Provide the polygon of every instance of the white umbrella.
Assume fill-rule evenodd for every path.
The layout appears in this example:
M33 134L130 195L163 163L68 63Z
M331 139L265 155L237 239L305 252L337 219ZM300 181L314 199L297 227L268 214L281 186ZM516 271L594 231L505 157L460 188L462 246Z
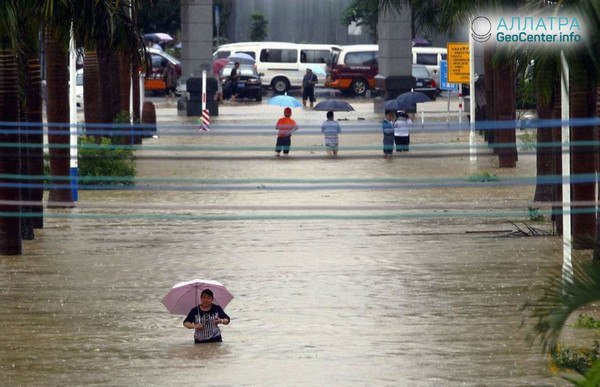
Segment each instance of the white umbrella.
M161 41L172 41L173 39L169 34L165 33L154 33L154 35L158 37Z
M191 309L198 306L200 302L200 297L203 290L208 289L213 292L213 303L220 306L224 309L227 305L234 297L221 282L210 280L206 280L194 279L194 280L177 284L169 291L162 301L163 305L173 314L183 315L187 315Z
M230 55L228 58L230 61L235 62L253 64L255 63L255 59L250 55L245 53L237 53Z

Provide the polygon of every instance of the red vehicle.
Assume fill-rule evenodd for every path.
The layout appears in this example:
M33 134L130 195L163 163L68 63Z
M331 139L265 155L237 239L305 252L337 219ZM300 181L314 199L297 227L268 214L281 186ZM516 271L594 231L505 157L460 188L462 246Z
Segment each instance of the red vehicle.
M340 50L334 50L332 56L332 62L330 72L324 86L347 92L352 92L357 95L363 95L369 88L373 88L374 84L374 78L378 73L378 45L352 45L345 46Z

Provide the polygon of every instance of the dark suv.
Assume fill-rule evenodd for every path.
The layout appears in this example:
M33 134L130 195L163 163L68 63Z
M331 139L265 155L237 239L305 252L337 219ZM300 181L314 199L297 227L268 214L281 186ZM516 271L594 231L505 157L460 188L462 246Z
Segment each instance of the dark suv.
M430 74L427 68L423 65L413 64L412 67L412 75L415 79L416 83L413 91L417 91L427 95L431 100L435 100L437 96L437 89L435 80L431 78Z
M261 79L262 74L258 73L253 65L247 64L241 64L238 70L240 75L237 81L237 98L251 98L257 101L262 101L263 89ZM223 93L223 97L227 99L231 97L231 85L229 77L234 65L233 63L229 63L221 70Z

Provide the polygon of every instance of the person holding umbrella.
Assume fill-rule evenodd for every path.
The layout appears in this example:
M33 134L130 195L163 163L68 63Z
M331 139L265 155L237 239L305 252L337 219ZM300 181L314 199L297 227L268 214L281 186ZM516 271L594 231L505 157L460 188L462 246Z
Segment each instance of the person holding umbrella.
M342 131L339 123L334 120L334 111L328 111L326 115L327 119L322 125L321 130L325 137L325 145L328 157L333 154L334 157L338 155L338 147L339 141L338 134Z
M234 66L231 70L229 79L231 92L231 99L230 97L231 102L235 102L235 98L236 98L238 93L237 90L237 85L239 77L240 76L239 71L240 63L236 61L234 64Z
M403 110L398 110L396 113L396 119L394 123L394 139L396 147L396 152L409 151L410 137L409 126L412 125L412 121L407 113Z
M221 330L218 325L228 325L231 319L220 306L213 303L214 295L210 289L204 289L201 293L200 304L190 310L190 311L182 324L189 329L194 329L194 340L196 344L216 342L222 342Z
M218 325L228 325L230 321L229 316L223 310L234 297L222 283L212 280L193 279L195 280L179 283L172 287L161 301L170 313L187 316L183 323L184 327L195 330L194 337L196 343L215 342L222 342L221 331Z

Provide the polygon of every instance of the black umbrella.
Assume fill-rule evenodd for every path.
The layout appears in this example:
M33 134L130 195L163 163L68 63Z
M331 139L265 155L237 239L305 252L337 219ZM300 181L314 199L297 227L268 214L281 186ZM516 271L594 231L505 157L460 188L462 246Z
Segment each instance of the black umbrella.
M431 46L431 45L430 41L424 38L420 37L415 37L412 41L412 45L415 47L422 47Z
M413 105L400 102L396 99L391 99L393 100L388 100L384 102L381 106L381 107L384 111L391 110L395 112L398 110L403 110L409 112L416 112L416 107L413 103Z
M318 103L314 106L313 110L322 111L354 111L354 108L348 103L344 101L333 99L328 99Z
M428 102L432 100L425 94L420 92L411 91L413 92L407 92L400 95L395 99L400 103L406 105L410 105L415 106L417 103Z

